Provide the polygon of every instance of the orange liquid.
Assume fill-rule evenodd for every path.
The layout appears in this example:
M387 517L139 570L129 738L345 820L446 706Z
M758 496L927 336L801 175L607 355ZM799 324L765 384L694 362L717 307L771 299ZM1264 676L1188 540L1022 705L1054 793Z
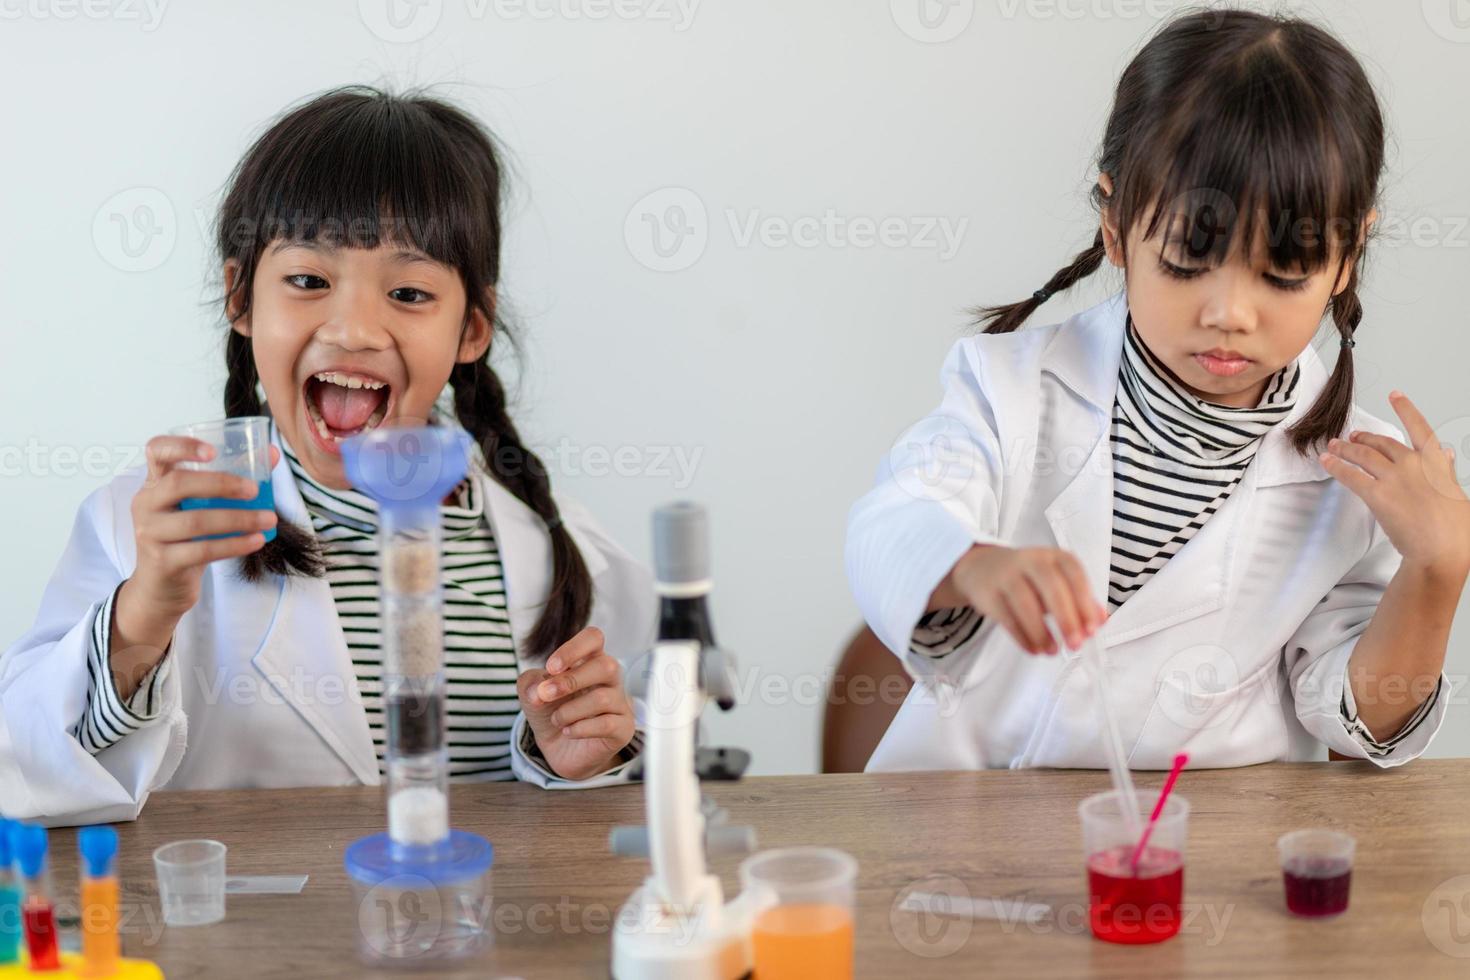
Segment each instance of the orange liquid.
M117 928L118 883L116 878L84 878L81 889L81 921L83 966L79 972L85 976L104 976L116 970L119 956L119 940Z
M833 905L806 904L777 906L762 913L756 921L753 934L754 956L754 977L758 980L821 980L851 977L853 960L853 923L849 908Z

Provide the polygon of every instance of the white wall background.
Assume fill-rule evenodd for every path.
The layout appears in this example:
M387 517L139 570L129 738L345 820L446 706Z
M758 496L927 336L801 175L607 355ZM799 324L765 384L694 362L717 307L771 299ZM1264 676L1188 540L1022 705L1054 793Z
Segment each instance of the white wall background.
M511 149L518 172L506 284L528 351L517 416L536 442L562 447L557 483L581 497L637 555L647 557L649 509L679 495L707 501L714 517L718 627L752 691L806 677L789 696L770 690L712 725L716 737L752 748L758 773L813 771L817 763L819 684L858 618L840 564L846 513L895 435L936 400L936 371L972 303L1022 298L1093 236L1084 191L1117 74L1169 4L1139 0L928 0L931 27L917 19L918 0L395 0L235 3L150 0L0 0L6 152L1 156L0 429L5 547L0 567L0 646L25 630L80 500L156 432L220 413L220 335L205 226L232 165L270 117L305 95L349 81L433 84L483 117ZM1460 101L1470 84L1470 22L1463 2L1323 3L1296 6L1329 25L1362 55L1380 89L1395 134L1383 202L1385 236L1371 256L1358 354L1361 405L1388 418L1388 390L1408 391L1448 440L1470 435L1463 365L1470 351L1462 293L1470 262L1469 120ZM752 217L786 227L831 213L833 229L812 246L743 237ZM1049 304L1038 322L1053 322L1103 296L1118 280L1103 278ZM654 249L648 220L678 223L673 204L695 231L665 260ZM1455 708L1434 753L1470 755L1470 712ZM904 242L869 244L849 222L897 219ZM697 458L692 484L657 466L656 446ZM1454 635L1450 670L1470 672L1470 635L1463 617ZM637 476L611 474L600 452L635 447ZM961 231L955 246L919 234L930 221ZM1470 441L1458 453L1470 478Z

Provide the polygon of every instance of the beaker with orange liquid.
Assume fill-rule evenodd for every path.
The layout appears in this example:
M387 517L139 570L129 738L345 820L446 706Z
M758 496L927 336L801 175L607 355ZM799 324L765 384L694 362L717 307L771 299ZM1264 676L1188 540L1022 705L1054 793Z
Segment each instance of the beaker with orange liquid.
M793 847L765 851L747 858L739 868L743 889L766 890L772 904L757 915L753 926L754 980L808 980L812 978L851 978L853 967L853 931L857 861L841 850L818 847Z

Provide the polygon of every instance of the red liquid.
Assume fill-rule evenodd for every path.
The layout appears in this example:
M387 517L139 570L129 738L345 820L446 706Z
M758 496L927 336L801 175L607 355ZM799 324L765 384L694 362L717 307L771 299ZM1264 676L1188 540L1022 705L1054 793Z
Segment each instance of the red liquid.
M1283 868L1286 902L1289 910L1298 915L1315 917L1339 914L1348 908L1351 877L1351 864L1347 860L1328 858L1300 858L1289 860Z
M1176 851L1154 847L1146 847L1135 876L1130 866L1132 846L1122 845L1093 854L1088 861L1090 927L1094 935L1105 941L1127 944L1141 944L1158 942L1174 936L1180 929L1183 882L1182 856Z
M59 969L61 964L59 959L57 937L52 908L49 902L27 899L23 907L24 928L30 960L30 969L34 971Z

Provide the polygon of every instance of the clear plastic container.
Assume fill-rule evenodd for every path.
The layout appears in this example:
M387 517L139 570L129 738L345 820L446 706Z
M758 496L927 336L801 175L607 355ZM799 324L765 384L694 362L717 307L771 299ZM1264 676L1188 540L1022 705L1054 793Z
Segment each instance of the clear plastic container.
M353 843L343 859L354 889L359 955L370 964L407 964L465 957L480 952L491 942L490 917L491 913L493 848L483 837L455 830L438 846L414 847L395 844L387 834L376 834Z
M1349 901L1352 871L1355 854L1355 839L1347 834L1325 829L1303 829L1283 835L1278 841L1278 850L1283 874L1284 888L1287 907L1294 914L1306 917L1327 917L1346 911Z
M1136 794L1139 813L1136 822L1127 821L1116 790L1090 796L1079 805L1089 890L1089 924L1096 939L1125 944L1142 944L1163 941L1177 934L1180 927L1189 802L1177 792L1170 795L1136 865L1133 860L1138 841L1134 827L1144 827L1158 799L1158 791L1140 791Z
M226 845L214 840L188 840L170 843L157 848L153 854L164 924L171 926L187 926L206 925L221 921L225 916L225 887Z
M182 469L225 472L248 479L256 484L257 494L253 499L231 498L184 498L179 505L180 510L201 509L243 509L274 510L274 502L271 478L270 447L270 418L265 416L247 416L197 423L173 428L170 433L201 440L213 446L215 453L211 460L185 460L178 465ZM270 527L262 531L265 542L273 541L277 528ZM235 536L227 534L202 536L202 540Z
M766 979L819 977L835 979L852 976L853 964L856 859L841 850L821 847L789 847L760 852L746 859L740 866L742 888L767 895L762 905L770 905L756 915L752 935L756 976Z

